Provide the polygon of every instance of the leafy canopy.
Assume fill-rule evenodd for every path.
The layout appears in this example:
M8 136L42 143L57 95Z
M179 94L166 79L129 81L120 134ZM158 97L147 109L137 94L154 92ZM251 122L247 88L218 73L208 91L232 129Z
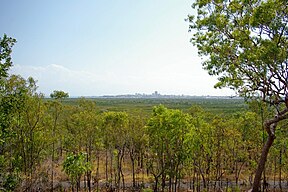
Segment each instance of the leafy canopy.
M189 16L190 26L190 30L193 32L192 43L197 46L199 55L204 57L203 67L207 70L209 74L218 76L219 82L214 86L219 88L228 87L238 91L240 95L248 97L255 96L261 96L262 100L271 104L277 104L285 102L285 96L287 103L288 89L287 83L288 79L288 29L287 25L288 19L288 11L287 0L196 0L193 6L197 11L197 16Z
M64 99L69 97L69 94L65 92L60 90L61 91L55 90L54 89L53 93L50 94L50 97L54 99L59 100Z
M91 165L90 163L85 161L85 158L86 154L82 153L78 153L76 154L68 154L68 155L64 161L63 164L63 169L65 172L70 178L72 183L75 183L81 176L81 175L85 173L85 171L91 170Z
M9 37L5 34L4 34L3 38L0 38L0 79L2 84L3 82L3 78L9 77L8 76L8 71L12 65L12 61L11 57L12 49L13 45L16 43L16 39Z

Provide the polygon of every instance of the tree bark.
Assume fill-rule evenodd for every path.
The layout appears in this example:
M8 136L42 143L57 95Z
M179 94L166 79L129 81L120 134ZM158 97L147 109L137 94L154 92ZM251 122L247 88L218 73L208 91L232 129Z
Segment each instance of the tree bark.
M132 186L134 190L136 186L135 173L135 161L134 152L132 149L130 152L130 156L132 167Z
M259 192L260 190L261 178L263 171L265 167L265 165L267 158L269 150L271 147L275 139L275 135L273 134L269 134L266 142L262 150L262 152L258 165L254 179L253 185L252 192Z
M155 184L154 189L153 191L156 192L158 191L158 177L157 177L154 175Z
M262 150L262 152L258 165L254 179L252 190L252 192L258 192L260 191L260 187L261 177L265 167L265 163L266 163L269 150L271 147L276 137L275 136L275 132L277 125L278 121L279 123L280 121L288 118L288 108L286 108L282 111L278 112L277 113L274 118L271 119L265 122L264 127L268 134L268 137L264 146Z
M280 191L282 191L282 145L279 153L279 185Z

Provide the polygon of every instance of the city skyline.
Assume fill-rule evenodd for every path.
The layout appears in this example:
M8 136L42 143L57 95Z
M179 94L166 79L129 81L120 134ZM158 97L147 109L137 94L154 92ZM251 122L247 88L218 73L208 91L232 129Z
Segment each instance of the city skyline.
M40 2L35 0L19 1L2 0L2 7L6 7L0 12L1 35L6 34L18 40L13 49L12 59L14 65L10 73L19 74L25 78L31 76L38 81L39 91L47 96L54 90L63 90L73 96L91 96L128 94L139 93L151 93L156 90L163 94L182 95L234 95L233 91L226 89L214 89L213 85L217 82L216 77L209 76L206 71L202 69L201 60L197 54L197 49L189 42L192 35L189 31L189 23L185 21L188 14L193 14L194 10L190 7L193 1L175 1L171 0L147 1L119 1L109 2L88 0L84 1L61 1L52 0L48 2Z

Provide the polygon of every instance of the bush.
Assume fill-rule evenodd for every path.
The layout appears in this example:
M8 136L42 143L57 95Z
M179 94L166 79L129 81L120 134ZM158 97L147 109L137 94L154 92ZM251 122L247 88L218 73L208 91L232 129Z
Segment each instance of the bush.
M5 190L6 191L14 191L20 182L20 179L16 174L12 173L10 174L9 174L4 178L3 187Z

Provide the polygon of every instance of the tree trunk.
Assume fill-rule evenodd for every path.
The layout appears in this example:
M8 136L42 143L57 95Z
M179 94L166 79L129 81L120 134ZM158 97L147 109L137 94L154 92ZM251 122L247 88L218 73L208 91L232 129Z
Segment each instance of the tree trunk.
M55 191L54 190L54 162L55 156L54 158L55 144L53 140L52 144L52 153L51 168L51 192ZM53 138L54 140L54 130L53 132Z
M265 167L265 165L267 158L269 150L271 147L276 137L275 136L275 132L277 125L278 121L279 123L280 121L288 118L288 108L285 108L284 110L280 112L278 111L274 118L271 119L265 122L265 130L267 131L268 135L267 141L266 142L262 150L262 152L258 165L255 176L253 185L252 192L258 192L260 187L261 176Z
M99 191L99 170L100 160L99 153L97 150L97 162L96 177L96 191ZM106 171L106 177L107 175L107 167L106 168L105 173ZM107 177L106 179L106 184L107 182ZM107 165L107 161L106 160L106 165Z
M169 185L168 183L169 187L169 190L167 191L171 192L173 188L172 187L172 177L170 175L169 180Z
M279 154L279 186L281 192L282 190L282 146L281 146Z
M122 165L124 157L125 150L124 152L125 148L124 147L126 146L123 146L122 152L120 157L119 168L122 180L122 185L123 183L122 188L124 192L125 190L125 179L124 174L122 168L123 166Z
M166 180L166 173L164 173L163 172L162 177L161 181L162 179L161 184L161 191L164 191L165 190L166 182L165 184ZM162 169L163 169L163 168L162 167Z
M273 134L269 134L266 142L262 150L262 152L258 165L254 179L253 185L252 192L259 192L260 190L261 178L263 171L265 167L265 165L267 158L269 150L271 147L275 139L275 135Z
M92 142L90 139L89 142L88 147L86 147L86 153L87 151L86 160L87 163L91 162L92 152ZM91 185L92 171L90 170L86 172L87 176L87 183L88 191L91 192Z
M132 186L134 190L136 186L135 175L135 160L133 152L130 152L130 155L132 167Z
M121 159L120 157L121 155L121 151L122 150L118 149L117 160L117 167L116 180L115 185L116 183L116 190L119 191L120 191L120 187L121 175L121 161L120 163Z
M92 191L91 188L91 180L92 176L91 175L91 171L87 171L86 175L87 173L87 183L88 191L91 192Z
M106 183L106 187L109 187L107 186L108 184L108 149L106 149L105 158L105 173Z
M154 176L155 183L154 190L152 191L157 192L158 190L158 177Z

